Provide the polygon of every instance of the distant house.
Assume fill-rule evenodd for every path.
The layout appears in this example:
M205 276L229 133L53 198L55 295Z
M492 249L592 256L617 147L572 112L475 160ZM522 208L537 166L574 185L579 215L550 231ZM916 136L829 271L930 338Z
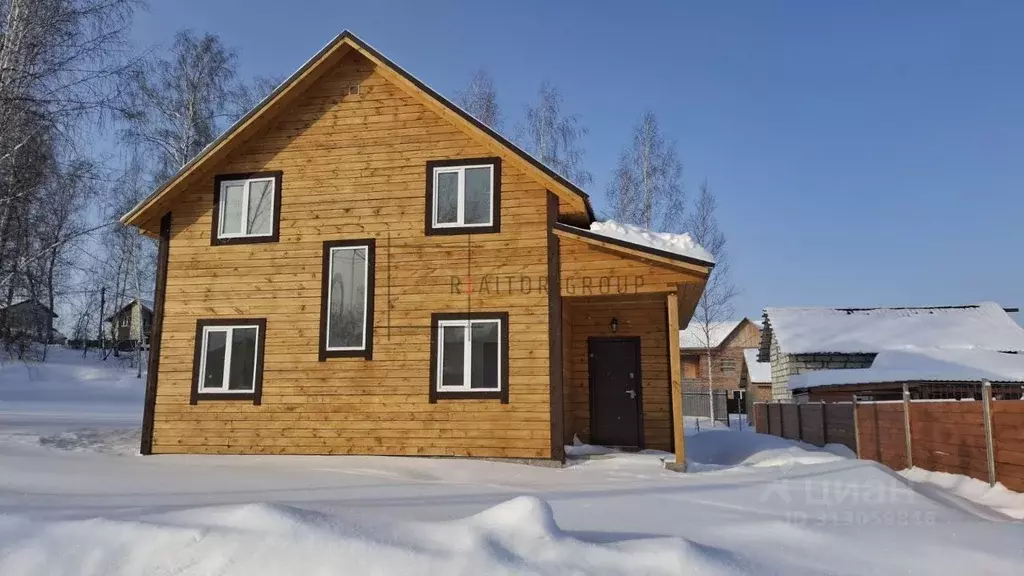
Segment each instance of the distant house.
M744 348L756 347L760 339L760 328L748 318L714 323L707 326L692 321L685 330L680 331L680 349L684 390L694 391L707 390L709 383L717 390L735 391L741 389L741 375L743 371L744 358L743 353ZM709 362L707 349L711 348L711 361Z
M133 299L121 307L106 319L110 324L110 336L116 348L124 350L134 349L141 339L143 346L148 345L150 336L153 317L153 301L142 299Z
M741 375L740 387L746 391L745 397L747 405L746 414L753 414L752 407L754 402L766 402L772 400L771 379L771 363L758 361L759 348L745 348L743 352L744 363Z
M853 394L879 400L900 398L905 383L915 398L956 398L977 396L982 379L994 382L999 395L1020 397L1021 385L1024 381L1024 329L1007 314L1015 311L990 302L974 305L956 306L884 308L767 308L764 313L764 328L757 359L770 362L772 398L776 400L850 400Z
M47 343L53 342L53 319L59 317L51 309L35 300L25 300L0 309L0 337L10 340L26 337L34 342Z

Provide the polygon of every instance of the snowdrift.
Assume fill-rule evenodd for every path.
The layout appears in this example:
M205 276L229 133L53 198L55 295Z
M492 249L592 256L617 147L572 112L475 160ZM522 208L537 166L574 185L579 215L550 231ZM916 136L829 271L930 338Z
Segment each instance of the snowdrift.
M35 522L10 517L0 518L0 573L26 575L122 575L173 574L177 575L384 574L642 574L735 573L737 567L724 564L719 551L678 538L655 538L604 544L587 543L561 532L546 501L523 495L459 521L378 526L358 525L333 516L282 505L260 504L193 509L147 516L135 520L102 518L80 521Z

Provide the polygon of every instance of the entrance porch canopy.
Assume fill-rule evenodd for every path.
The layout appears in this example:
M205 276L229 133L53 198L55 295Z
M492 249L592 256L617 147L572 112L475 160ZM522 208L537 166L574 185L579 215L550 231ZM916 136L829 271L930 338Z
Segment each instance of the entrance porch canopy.
M575 436L587 442L601 442L610 429L617 440L636 438L635 447L675 451L677 464L685 462L680 385L679 329L689 323L705 286L713 263L670 251L557 223L553 231L559 239L559 263L562 306L562 339L563 440L570 444ZM594 354L609 354L611 350L623 358L622 362L595 362ZM635 367L631 364L635 348ZM635 427L635 437L628 434ZM618 397L622 404L613 404Z

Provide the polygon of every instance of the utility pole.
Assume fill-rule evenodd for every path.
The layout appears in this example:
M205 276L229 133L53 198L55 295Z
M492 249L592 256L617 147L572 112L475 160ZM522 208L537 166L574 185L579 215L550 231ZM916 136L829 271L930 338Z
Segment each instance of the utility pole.
M104 325L105 291L106 291L105 286L101 288L101 297L99 313L98 332L98 338L100 345L100 353L103 360L106 360L104 337Z

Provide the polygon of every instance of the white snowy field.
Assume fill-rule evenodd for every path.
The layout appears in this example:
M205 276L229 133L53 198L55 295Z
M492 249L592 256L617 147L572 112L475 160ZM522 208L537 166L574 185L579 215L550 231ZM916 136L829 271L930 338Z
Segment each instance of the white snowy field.
M818 449L769 436L718 428L687 436L691 473L679 474L662 469L664 453L604 454L595 447L573 447L573 451L593 454L562 469L478 460L368 457L136 456L143 384L131 371L59 350L52 360L29 370L17 363L0 364L0 575L281 574L1018 574L1024 559L1024 524L972 498L1013 514L1024 509L1018 495L908 472L919 484L874 463L852 459L845 447Z

